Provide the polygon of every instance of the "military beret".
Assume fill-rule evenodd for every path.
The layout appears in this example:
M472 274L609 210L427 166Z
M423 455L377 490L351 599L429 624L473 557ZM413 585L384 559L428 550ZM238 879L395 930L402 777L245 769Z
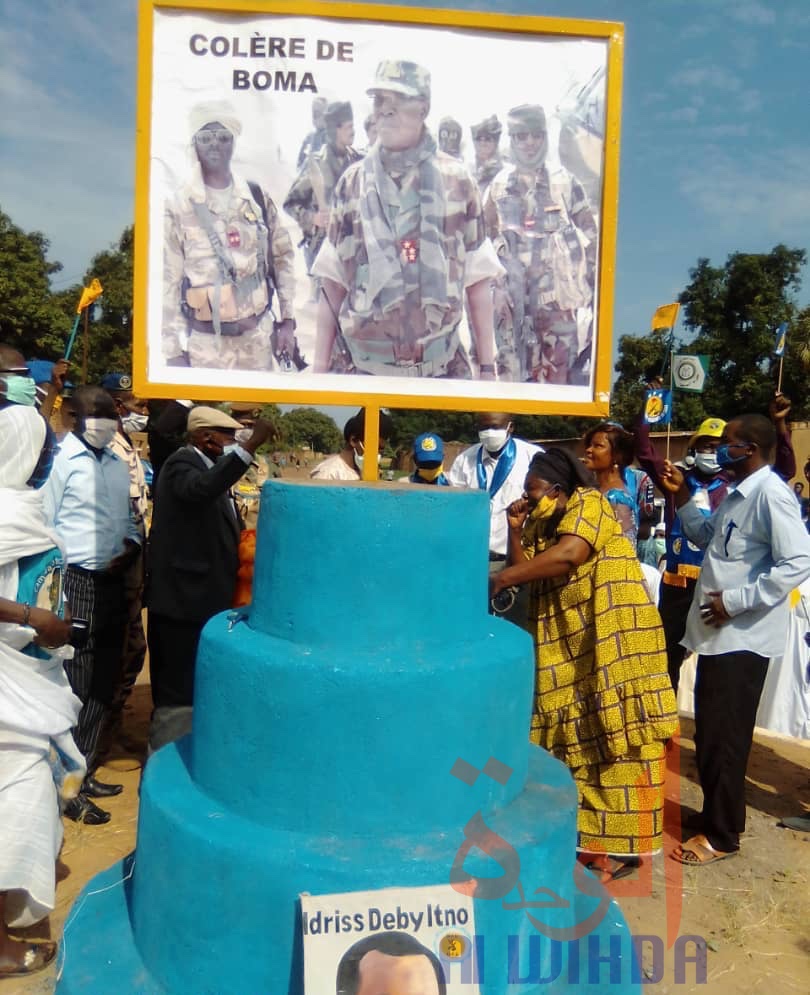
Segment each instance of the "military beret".
M502 132L502 126L496 115L493 114L478 123L471 126L471 132L474 140L481 136L491 137L495 139L499 139Z
M507 125L510 134L527 129L532 129L546 131L546 120L543 108L539 105L526 104L513 108L508 112Z
M372 86L368 88L366 92L373 95L376 91L390 91L411 97L420 97L430 101L431 85L430 71L411 61L383 61L378 64Z
M329 103L324 113L324 118L327 126L337 127L346 122L353 119L353 113L351 104L347 101L336 101Z
M114 392L123 391L131 391L133 386L132 379L130 375L123 373L108 373L101 380L100 385L103 389Z

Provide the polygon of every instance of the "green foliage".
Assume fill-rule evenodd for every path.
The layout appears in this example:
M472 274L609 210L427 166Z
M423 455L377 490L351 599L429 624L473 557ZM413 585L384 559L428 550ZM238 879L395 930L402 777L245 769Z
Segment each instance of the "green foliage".
M0 210L0 341L16 348L28 358L56 358L62 353L51 349L52 344L57 343L69 332L70 326L50 290L49 277L61 270L61 263L47 261L49 242L41 232L25 232L11 221L10 217Z
M779 359L773 355L776 328L783 322L788 321L787 344L783 366L782 391L793 400L791 419L806 419L810 413L809 371L810 367L810 308L798 313L794 298L801 285L800 271L806 260L806 251L778 245L768 254L732 253L723 267L715 267L703 257L690 272L691 281L679 297L687 333L675 346L678 353L709 355L709 372L703 394L675 390L673 428L691 429L709 414L725 418L747 411L765 412L778 383ZM659 331L642 337L623 335L616 370L620 375L615 385L611 403L611 416L622 422L630 422L638 412L648 378L664 366L668 333ZM670 367L666 366L664 380L668 380Z
M477 418L475 413L463 412L400 409L389 412L395 428L390 443L394 450L410 449L414 440L419 434L429 431L434 432L447 442L454 441L471 444L478 441ZM531 440L536 439L567 438L582 435L590 422L584 418L570 418L555 416L515 415L513 419L515 436Z
M332 419L311 407L299 407L281 415L281 426L285 445L296 447L307 444L316 452L332 453L339 451L343 445L343 436Z

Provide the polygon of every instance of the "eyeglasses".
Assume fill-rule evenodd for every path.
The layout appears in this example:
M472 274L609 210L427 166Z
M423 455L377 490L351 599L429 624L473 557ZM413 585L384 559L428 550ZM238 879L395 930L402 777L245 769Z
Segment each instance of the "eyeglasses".
M545 138L546 133L543 131L522 131L518 132L514 132L511 137L520 142L524 142L531 138L537 140Z
M25 367L16 367L14 368L0 369L0 374L7 374L27 377L31 377L31 372L29 368Z
M194 137L195 143L205 146L217 142L222 145L227 145L233 143L233 135L229 130L199 130Z

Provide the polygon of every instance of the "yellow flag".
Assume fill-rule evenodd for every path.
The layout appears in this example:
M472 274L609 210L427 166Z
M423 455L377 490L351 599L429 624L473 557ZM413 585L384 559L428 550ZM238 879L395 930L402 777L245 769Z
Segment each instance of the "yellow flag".
M77 313L81 313L84 309L92 304L96 299L102 295L103 289L98 279L94 278L91 282L89 287L84 287L82 293L77 309Z
M651 329L653 330L665 328L669 329L673 328L677 320L680 305L676 302L671 304L664 305L657 308L651 320Z

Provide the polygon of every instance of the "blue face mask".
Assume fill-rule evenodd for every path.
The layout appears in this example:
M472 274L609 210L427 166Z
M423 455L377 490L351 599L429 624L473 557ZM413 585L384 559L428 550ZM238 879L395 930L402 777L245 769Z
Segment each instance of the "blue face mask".
M9 403L27 406L34 406L36 399L36 384L32 377L16 374L2 375L5 385L4 396Z
M727 467L743 461L748 458L746 453L736 457L731 456L730 448L730 444L722 444L717 447L716 454L716 460L720 467Z

